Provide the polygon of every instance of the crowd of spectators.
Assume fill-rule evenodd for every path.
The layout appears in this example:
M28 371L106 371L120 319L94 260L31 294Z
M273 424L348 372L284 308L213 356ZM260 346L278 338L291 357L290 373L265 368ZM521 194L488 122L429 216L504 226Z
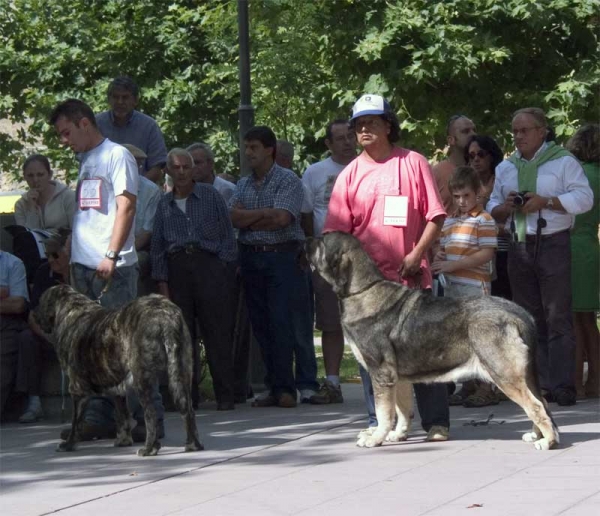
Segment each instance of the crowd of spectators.
M264 391L253 398L252 406L292 408L300 403L324 404L344 402L339 373L345 345L337 302L331 287L308 266L303 249L305 239L338 229L356 235L387 279L449 297L496 295L515 300L534 316L539 333L538 368L545 399L563 405L574 405L577 396L599 397L600 351L595 315L598 308L598 180L598 125L584 126L569 143L570 152L548 139L550 132L544 112L536 107L517 110L511 122L516 148L507 158L492 137L477 134L475 123L465 115L451 116L446 128L448 151L446 159L432 167L421 154L397 146L401 130L392 106L380 95L363 95L355 104L350 119L335 119L324 129L328 157L308 167L300 177L293 171L294 145L277 137L268 126L255 126L243 136L244 151L252 172L235 183L216 173L215 156L209 144L188 142L168 152L157 121L136 110L140 96L139 88L129 77L118 77L110 83L106 96L110 109L97 115L83 102L72 98L57 105L49 119L61 140L75 152L80 164L76 191L55 180L48 159L39 153L26 158L22 175L30 188L15 205L16 224L31 229L49 230L44 262L28 286L20 259L0 251L0 307L2 315L2 409L12 388L27 395L27 405L19 421L30 424L43 416L40 398L41 368L51 348L27 312L37 304L44 289L64 281L104 306L117 308L138 296L155 292L166 296L181 308L194 343L203 342L218 410L231 410L248 399L249 326L258 344L265 367ZM503 395L489 384L465 381L457 394L447 385L415 385L416 400L429 441L445 441L449 434L449 403L480 406L498 403ZM110 398L95 397L87 404L81 439L111 437L115 430ZM370 431L376 425L372 381L361 367ZM314 320L321 332L325 378L318 384L313 332ZM136 423L134 440L145 439L143 412L132 392L127 401ZM159 436L164 435L162 398L156 384L152 401L158 416ZM194 404L198 403L198 377L195 373ZM583 359L588 361L587 384L583 379ZM194 361L199 361L199 346L194 346Z

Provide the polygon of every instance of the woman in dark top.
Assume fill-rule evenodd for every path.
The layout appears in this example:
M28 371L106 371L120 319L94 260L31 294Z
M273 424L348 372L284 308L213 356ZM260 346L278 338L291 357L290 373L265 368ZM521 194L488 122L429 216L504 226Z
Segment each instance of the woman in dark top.
M26 409L19 419L19 423L33 423L42 417L40 394L41 375L45 358L55 354L52 345L45 339L44 334L30 315L29 320L29 328L19 334L19 361L15 391L28 394L28 404ZM69 277L70 243L71 230L61 228L58 234L49 238L45 244L48 261L43 263L36 272L31 292L31 301L30 306L32 310L39 304L40 297L49 288L60 283L67 282Z

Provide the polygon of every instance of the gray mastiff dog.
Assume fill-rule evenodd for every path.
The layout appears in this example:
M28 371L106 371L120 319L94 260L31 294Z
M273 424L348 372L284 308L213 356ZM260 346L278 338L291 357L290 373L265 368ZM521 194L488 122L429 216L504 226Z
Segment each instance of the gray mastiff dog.
M507 396L522 407L534 424L532 431L523 435L523 441L534 442L536 449L547 450L559 444L559 433L541 393L535 368L536 329L532 318L524 309L509 301L491 296L460 299L438 298L426 292L410 289L398 283L385 280L356 237L342 232L331 232L318 239L309 239L306 244L307 256L320 275L331 284L339 300L343 332L357 359L368 371L373 381L378 428L370 435L362 435L357 442L357 446L376 447L387 441L407 440L412 406L411 383L428 382L446 382L475 377L495 383Z
M199 440L191 398L192 374L192 344L188 329L180 309L163 296L151 295L134 300L120 309L109 310L66 285L58 285L47 290L41 297L39 305L34 312L34 318L54 346L62 368L70 378L69 389L73 405L72 427L68 439L59 444L57 451L73 451L78 440L78 429L87 397L94 394L105 394L114 396L117 431L115 446L129 446L133 444L128 410L125 397L127 386L132 385L144 410L145 425L147 430L145 446L137 451L139 456L151 456L157 454L161 446L156 434L156 412L152 399L152 387L160 371L166 368L173 399L183 418L187 435L185 451L198 451L204 448Z

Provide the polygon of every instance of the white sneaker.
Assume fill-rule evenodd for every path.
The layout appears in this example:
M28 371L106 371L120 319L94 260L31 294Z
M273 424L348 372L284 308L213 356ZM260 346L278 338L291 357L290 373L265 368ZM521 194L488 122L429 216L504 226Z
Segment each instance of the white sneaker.
M430 428L428 432L426 439L427 442L440 442L447 441L449 437L449 429L446 427L435 425Z

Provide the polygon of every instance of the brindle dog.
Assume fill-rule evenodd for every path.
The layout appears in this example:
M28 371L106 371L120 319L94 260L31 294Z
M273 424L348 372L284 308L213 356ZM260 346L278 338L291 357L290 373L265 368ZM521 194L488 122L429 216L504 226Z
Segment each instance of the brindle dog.
M373 381L378 426L374 434L361 436L357 444L368 447L379 446L386 440L399 441L407 439L412 401L410 384L422 382L445 382L474 377L493 382L510 398L522 407L534 424L532 431L523 435L523 441L533 442L537 449L546 450L559 444L559 434L539 387L535 364L536 328L532 317L515 303L491 296L459 299L440 298L419 290L412 290L398 283L386 281L354 235L333 231L320 239L309 239L306 245L308 258L323 278L331 284L339 300L343 332L356 357L369 372Z
M166 366L171 393L184 421L187 435L185 451L200 451L204 448L199 440L191 398L192 370L192 345L190 335L180 309L169 300L159 295L151 295L137 299L118 310L108 310L66 285L49 288L42 296L38 307L34 312L35 320L53 343L63 370L68 374L70 381L69 389L73 404L72 428L68 439L59 444L57 451L73 451L78 440L78 430L87 396L105 394L114 396L117 431L115 446L132 446L130 419L125 397L127 385L132 385L144 410L144 419L147 432L145 446L137 451L139 456L157 455L161 445L156 435L157 417L152 400L152 387L162 369Z

